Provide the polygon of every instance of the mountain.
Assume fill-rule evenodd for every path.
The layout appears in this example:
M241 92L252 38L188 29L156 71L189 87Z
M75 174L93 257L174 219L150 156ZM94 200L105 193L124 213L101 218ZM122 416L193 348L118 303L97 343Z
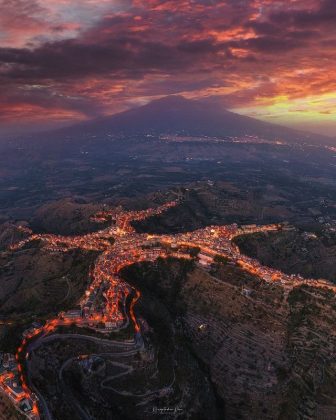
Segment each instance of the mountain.
M182 96L172 95L151 102L143 106L133 108L124 112L87 121L63 128L55 130L22 136L9 142L12 146L25 147L29 144L30 148L34 149L63 150L77 149L88 144L97 146L102 140L105 144L114 136L132 137L150 134L154 135L167 134L175 134L195 136L223 137L228 136L243 136L248 135L261 137L270 141L284 140L290 143L324 145L335 145L334 138L292 129L286 127L265 122L256 119L231 112L220 106L216 102L197 100L188 100ZM0 145L6 148L6 141Z
M78 124L71 127L57 131L58 135L74 135L85 132L95 135L102 135L108 133L122 133L128 135L150 133L154 134L171 133L212 136L231 136L254 135L262 136L270 140L282 139L292 142L306 143L333 144L333 139L320 135L302 132L282 126L269 123L234 113L220 107L217 103L205 102L198 100L189 100L181 96L174 95L150 102L146 105L117 114Z

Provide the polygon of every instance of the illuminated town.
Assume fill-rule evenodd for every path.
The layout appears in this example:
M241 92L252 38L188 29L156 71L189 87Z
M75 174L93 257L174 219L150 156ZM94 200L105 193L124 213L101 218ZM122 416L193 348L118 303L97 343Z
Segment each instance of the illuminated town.
M76 248L101 252L90 274L90 285L78 304L80 308L59 313L57 317L48 321L43 325L36 323L23 333L22 342L15 355L7 354L0 355L0 386L2 391L6 393L17 409L29 419L36 420L43 416L49 418L47 405L31 384L25 361L29 359L30 353L39 340L51 335L58 327L73 325L89 328L104 334L114 330L119 330L132 323L135 332L134 343L135 348L140 349L145 345L141 335L141 326L133 311L141 293L122 280L119 273L125 267L138 262L147 261L153 262L160 257L164 258L169 257L193 259L205 269L211 265L216 257L220 256L237 265L244 270L261 278L267 282L280 282L287 293L298 285L307 283L311 286L336 291L336 287L324 280L307 280L299 276L287 275L277 270L265 267L255 260L241 254L238 248L232 241L238 235L249 233L292 229L287 225L274 224L261 226L251 225L240 227L236 224L221 226L212 226L191 232L174 235L151 235L137 233L132 225L132 221L140 221L167 211L171 207L176 206L178 202L174 201L154 209L150 209L136 212L112 211L101 212L92 218L96 221L101 222L114 221L110 226L97 232L81 236L67 237L48 234L37 235L30 233L28 238L12 246L12 250L20 249L31 241L40 240L46 248L52 251L64 251ZM196 249L197 253L193 257L189 249ZM128 297L132 298L129 305L125 304Z

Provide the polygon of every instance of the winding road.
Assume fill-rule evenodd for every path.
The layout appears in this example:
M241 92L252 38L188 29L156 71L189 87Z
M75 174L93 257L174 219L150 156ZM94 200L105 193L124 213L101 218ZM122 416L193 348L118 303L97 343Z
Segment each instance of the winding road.
M165 258L172 254L176 257L176 249L183 247L197 247L210 258L219 255L234 262L247 272L257 275L267 282L273 282L280 281L285 289L290 290L294 287L308 282L312 287L325 288L336 291L336 287L324 280L306 280L298 276L289 276L277 270L262 266L258 261L240 254L239 250L232 242L233 238L243 232L237 225L213 226L191 232L174 235L151 235L137 233L131 223L161 214L177 204L176 200L154 209L116 213L113 211L103 212L94 216L96 221L106 222L112 218L116 220L115 224L97 232L71 237L50 234L40 235L32 234L26 239L12 246L11 250L18 250L29 242L37 239L41 240L44 247L49 250L65 252L71 249L95 250L102 252L97 259L91 275L92 282L80 302L83 308L90 303L90 296L97 296L97 292L107 285L105 310L103 315L97 313L95 321L101 323L114 322L124 325L131 320L134 328L135 340L131 343L115 341L77 334L56 334L55 331L59 326L72 324L57 317L46 322L44 326L37 329L25 338L17 351L16 358L19 364L20 378L27 396L30 397L33 390L39 397L39 408L35 402L36 419L40 417L39 412L49 420L52 418L46 402L39 392L31 384L29 370L29 363L25 363L29 354L35 350L42 344L55 340L70 339L88 340L92 342L108 344L120 350L119 355L131 355L135 353L144 345L141 336L141 330L134 311L135 306L141 296L140 291L133 289L121 279L119 273L125 267L138 262L147 261L154 261L160 257ZM115 376L107 378L103 381L103 387L107 388L106 381L128 374L133 370L130 366L124 364L126 371ZM266 225L253 228L253 232L274 230L278 229L278 225ZM133 290L133 294L128 311L124 303L126 298ZM72 362L73 358L64 363L59 374L61 380L65 368ZM147 246L152 243L161 243L162 246ZM28 367L28 375L24 373L24 366ZM84 418L88 418L86 412L82 410ZM141 395L144 397L159 390ZM78 324L82 323L83 319L77 319ZM111 356L119 353L107 353ZM135 396L131 392L126 395ZM111 237L115 240L112 245Z

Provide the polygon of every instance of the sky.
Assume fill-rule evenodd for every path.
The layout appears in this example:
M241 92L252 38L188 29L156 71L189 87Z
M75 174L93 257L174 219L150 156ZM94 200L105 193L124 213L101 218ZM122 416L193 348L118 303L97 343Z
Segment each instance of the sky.
M336 0L58 0L0 0L0 134L20 130L31 130L54 127L121 111L167 95L179 94L192 99L210 98L230 110L271 122L326 134L336 138Z

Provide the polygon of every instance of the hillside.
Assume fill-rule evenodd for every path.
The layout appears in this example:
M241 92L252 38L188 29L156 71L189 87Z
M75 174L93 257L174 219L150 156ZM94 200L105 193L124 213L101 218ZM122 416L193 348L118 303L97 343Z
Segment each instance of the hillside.
M31 225L34 232L42 232L53 233L63 235L77 235L101 229L104 225L92 221L91 216L103 210L105 208L96 204L75 202L74 200L67 198L68 199L59 200L40 207L35 213L33 219L32 217Z
M0 310L2 318L8 317L21 319L25 317L55 313L59 310L68 307L72 307L82 295L88 280L88 273L91 265L98 253L93 252L86 252L75 250L64 253L45 249L39 242L32 242L23 249L17 251L0 253L0 274L2 287L0 293Z
M178 337L180 342L196 356L202 371L209 377L218 397L218 404L224 407L223 419L286 419L303 418L307 419L334 418L336 402L334 387L335 365L333 359L336 344L333 333L335 326L334 315L335 311L334 297L330 292L305 286L298 287L289 292L279 284L269 285L259 278L245 273L240 268L224 263L215 264L209 272L183 261L167 260L152 264L146 263L126 268L123 274L127 280L136 284L143 292L143 305L142 310L156 334L160 334L160 318L165 314L166 324L169 320ZM249 291L248 295L242 293L243 288Z
M266 233L258 233L250 235L244 235L236 238L235 242L243 253L257 259L264 265L276 268L289 274L300 274L306 278L324 278L336 283L336 270L335 266L336 252L336 235L332 232L324 232L317 235L312 233L297 231Z

